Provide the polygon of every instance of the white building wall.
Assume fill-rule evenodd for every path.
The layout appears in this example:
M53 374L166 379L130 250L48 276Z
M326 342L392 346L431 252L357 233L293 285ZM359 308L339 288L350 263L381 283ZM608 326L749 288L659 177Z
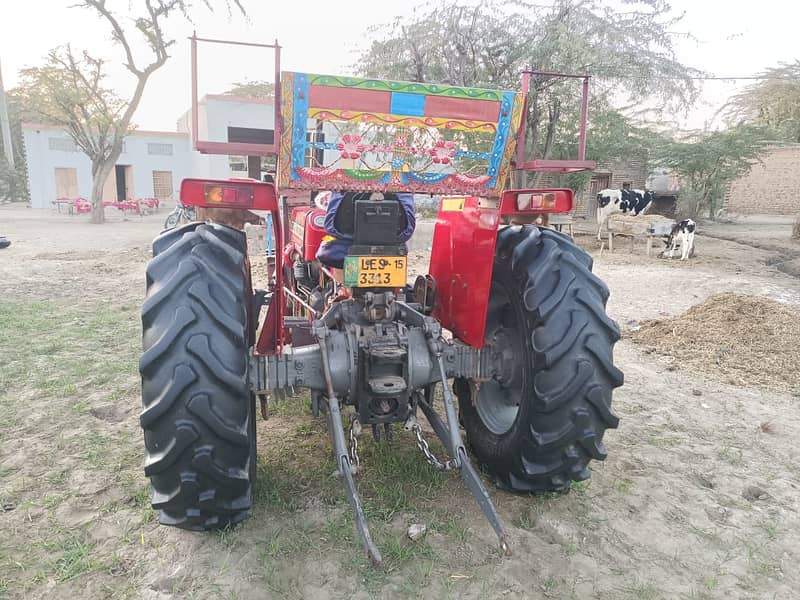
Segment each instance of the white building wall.
M136 198L154 197L153 182L153 171L171 171L173 184L173 200L177 198L181 180L189 176L191 159L190 142L187 136L178 134L166 133L147 133L143 132L125 137L125 150L117 161L117 165L131 165L133 175L133 190ZM172 155L151 153L148 144L155 144L172 146Z
M92 185L91 162L84 153L76 149L68 150L71 140L66 133L58 128L24 125L23 132L27 161L32 208L52 208L52 201L57 198L56 168L74 168L77 174L78 196L90 199ZM187 135L168 132L135 132L124 139L124 150L116 164L131 167L133 196L137 198L153 197L153 171L171 171L173 182L173 199L177 197L181 180L191 174L190 142ZM159 144L172 147L172 154L153 154L148 144ZM59 140L65 149L52 149L50 139Z
M86 198L90 196L92 182L91 169L91 164L86 155L79 151L50 150L50 139L61 139L66 145L72 141L64 131L58 129L32 128L23 127L23 136L27 161L29 188L32 208L52 208L52 201L57 198L55 168L74 168L77 172L78 195Z
M214 96L206 96L198 104L198 136L201 141L228 142L228 127L235 127L274 130L274 108L271 102L264 101L238 100L234 97ZM241 172L232 172L228 155L214 155L192 152L191 164L190 168L193 176L220 179L244 176ZM178 130L190 134L191 130L191 111L187 111L178 121Z

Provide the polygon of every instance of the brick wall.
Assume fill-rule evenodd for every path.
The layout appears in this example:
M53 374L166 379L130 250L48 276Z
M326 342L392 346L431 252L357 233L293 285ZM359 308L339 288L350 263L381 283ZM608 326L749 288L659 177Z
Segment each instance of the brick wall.
M773 215L795 215L800 213L800 144L791 146L771 148L760 157L764 164L756 163L748 174L741 177L731 184L726 194L723 206L728 213L742 215L760 214Z
M608 189L621 189L624 183L631 183L631 189L645 189L645 183L648 175L646 162L642 160L619 161L608 163L600 163L592 173L593 178L608 177ZM573 213L574 217L585 217L594 221L596 217L596 194L599 190L590 185L584 191L576 196Z

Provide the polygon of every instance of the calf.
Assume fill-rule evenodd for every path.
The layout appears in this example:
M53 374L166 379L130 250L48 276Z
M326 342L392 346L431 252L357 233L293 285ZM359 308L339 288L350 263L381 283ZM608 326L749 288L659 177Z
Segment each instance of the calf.
M680 242L681 252L681 260L686 260L693 254L696 223L690 219L685 219L672 226L668 239L665 243L669 248L669 258L673 258L678 242ZM662 252L662 256L667 253L667 248Z

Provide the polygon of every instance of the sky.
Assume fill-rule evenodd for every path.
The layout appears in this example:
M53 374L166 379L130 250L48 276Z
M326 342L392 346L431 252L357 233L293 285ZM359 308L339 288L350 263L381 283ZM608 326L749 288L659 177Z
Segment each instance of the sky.
M175 18L167 26L177 42L171 49L171 60L151 78L134 120L140 129L173 131L179 118L190 106L190 75L189 36L194 28L201 37L265 43L281 42L283 69L349 75L360 51L366 44L364 33L372 25L384 23L409 10L415 2L381 2L377 0L241 0L249 13L246 18L234 12L230 17L223 8L212 14L199 8L192 24ZM785 0L761 0L757 2L737 0L671 0L672 12L685 15L674 29L678 60L716 76L742 76L754 74L779 63L800 59L800 46L796 31L800 18L800 2ZM109 85L124 93L132 88L132 78L121 65L122 48L112 45L107 26L87 10L71 8L77 0L1 0L0 5L0 64L6 89L17 84L19 69L40 64L50 48L67 43L110 60ZM200 93L220 93L236 81L271 79L273 59L270 51L200 45ZM686 114L675 116L680 127L699 128L706 125L726 99L750 81L718 82L704 82L701 100ZM123 11L141 0L108 0L109 5Z

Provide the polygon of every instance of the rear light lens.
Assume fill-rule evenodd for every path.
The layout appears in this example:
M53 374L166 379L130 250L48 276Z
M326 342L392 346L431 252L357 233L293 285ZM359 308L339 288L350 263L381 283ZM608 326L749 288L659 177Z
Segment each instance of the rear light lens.
M252 207L254 200L254 192L253 188L249 186L233 185L206 185L204 194L207 204L218 204L226 206L247 207Z
M261 182L249 179L217 180L188 178L181 181L180 196L181 202L187 206L230 208L262 210L273 212L278 211L277 191L273 183Z
M504 192L501 201L501 214L512 214L518 212L549 213L561 213L570 212L574 205L574 194L572 190L567 188L549 188L545 189L511 189Z
M520 210L536 209L547 210L553 210L556 206L556 198L554 193L543 193L539 194L529 193L524 193L517 196L517 209Z

